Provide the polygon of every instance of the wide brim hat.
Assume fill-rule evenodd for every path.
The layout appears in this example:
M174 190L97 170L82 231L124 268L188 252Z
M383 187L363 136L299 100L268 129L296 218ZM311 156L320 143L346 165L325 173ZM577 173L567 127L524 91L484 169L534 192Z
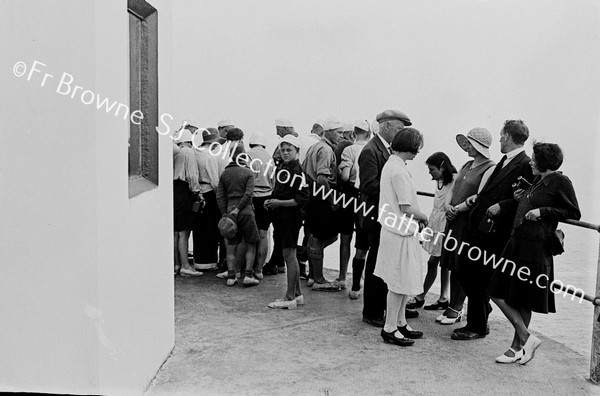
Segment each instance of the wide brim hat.
M486 158L490 159L490 154L489 149L492 143L492 136L490 132L485 128L478 127L472 129L468 132L466 136L462 134L456 134L456 140L459 145L463 150L467 151L469 141L477 151Z

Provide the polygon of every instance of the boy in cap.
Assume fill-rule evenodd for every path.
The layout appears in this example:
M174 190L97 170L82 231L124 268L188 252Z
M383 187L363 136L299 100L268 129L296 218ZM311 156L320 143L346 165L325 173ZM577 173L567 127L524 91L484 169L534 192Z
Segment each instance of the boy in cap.
M284 299L268 304L269 308L295 309L298 304L303 305L304 301L300 288L300 273L298 261L296 257L296 248L302 221L301 207L308 201L308 191L299 161L297 159L300 148L299 139L291 135L287 135L281 140L280 145L283 160L277 168L273 193L271 199L266 200L265 207L272 213L273 223L280 237L280 244L283 251L283 256L287 266L287 291Z
M250 137L249 143L250 149L247 154L250 158L250 169L254 172L255 178L253 198L253 204L255 211L255 216L260 238L257 251L257 259L255 263L254 272L255 276L260 280L263 276L262 272L268 252L268 230L271 223L271 216L264 206L265 201L270 198L273 190L271 178L271 172L269 169L273 164L271 155L267 152L264 137L255 134Z
M323 263L324 249L337 240L337 230L334 223L334 210L333 195L328 191L335 188L337 180L337 167L334 150L342 136L344 124L332 118L325 121L323 136L321 141L311 147L308 151L303 165L308 181L312 186L311 196L306 207L306 218L305 229L309 231L308 254L310 271L308 287L312 286L314 291L340 291L340 286L325 279L323 275Z
M237 283L236 274L236 254L238 246L243 239L246 243L245 264L245 276L243 280L244 287L258 285L259 281L253 275L253 267L256 249L256 244L260 241L252 202L252 197L254 186L254 173L246 166L245 162L248 157L244 150L243 145L236 145L232 157L232 161L225 169L220 179L217 194L217 202L222 215L228 215L236 218L238 229L235 237L228 239L226 243L228 275L227 286L232 286Z

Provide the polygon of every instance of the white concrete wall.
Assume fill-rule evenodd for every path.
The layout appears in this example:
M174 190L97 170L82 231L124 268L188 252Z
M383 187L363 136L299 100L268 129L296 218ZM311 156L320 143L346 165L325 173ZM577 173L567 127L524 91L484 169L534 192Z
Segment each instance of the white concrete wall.
M0 62L0 121L0 261L3 267L0 288L0 390L109 394L142 392L169 353L174 343L173 317L171 144L168 138L160 138L159 160L161 165L158 188L128 199L127 144L129 123L81 102L55 92L64 71L74 76L74 82L95 93L128 104L129 69L127 1L123 0L99 1L0 1L0 48L4 49ZM170 112L170 45L171 15L168 2L153 0L152 4L159 10L159 112ZM47 64L27 82L27 75L17 78L12 71L16 62L24 61L29 70L34 60ZM53 75L41 86L45 71Z

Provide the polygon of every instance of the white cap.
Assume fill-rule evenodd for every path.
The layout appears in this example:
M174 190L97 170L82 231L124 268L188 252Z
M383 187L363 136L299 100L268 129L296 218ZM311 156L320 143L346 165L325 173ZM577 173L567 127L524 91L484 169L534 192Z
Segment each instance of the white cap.
M328 118L324 121L323 128L325 131L343 128L344 124L335 118L333 117L329 117L331 118Z
M258 134L254 134L250 137L249 141L249 145L262 145L266 147L266 145L265 140L263 136Z
M197 128L199 124L194 120L190 119L188 119L183 121L183 124Z
M217 126L220 127L231 126L235 126L235 125L231 120L225 119L227 120L222 120L218 122Z
M346 132L352 132L353 130L353 124L351 123L344 123L343 127L343 131Z
M187 129L184 129L181 131L176 132L180 134L179 138L177 141L177 143L191 142L193 141L193 137L192 132Z
M298 138L291 134L289 134L285 136L279 141L279 146L284 143L288 143L292 145L298 149L299 151L300 149L300 141Z
M369 123L365 120L358 120L353 123L354 128L358 128L365 131L370 132L370 128Z
M281 127L293 127L293 125L292 121L288 118L283 117L275 120L275 125Z

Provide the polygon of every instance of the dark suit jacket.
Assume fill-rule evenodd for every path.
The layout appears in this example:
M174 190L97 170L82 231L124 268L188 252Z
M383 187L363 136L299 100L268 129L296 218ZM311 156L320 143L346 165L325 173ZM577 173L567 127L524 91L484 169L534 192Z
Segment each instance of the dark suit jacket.
M500 254L510 236L511 229L517 206L517 202L513 197L514 188L511 185L516 182L518 177L522 176L530 182L533 180L532 170L530 164L530 158L522 151L500 170L495 170L481 191L478 195L478 199L470 214L469 229L470 239L482 248L490 249L492 253ZM487 209L494 204L499 204L501 209L499 216L494 219L496 231L489 234L483 234L477 230L480 223L485 216Z
M364 147L360 154L358 161L359 169L359 174L360 192L362 200L371 204L378 205L380 193L380 184L381 174L383 167L390 155L390 154L378 136L374 136Z

